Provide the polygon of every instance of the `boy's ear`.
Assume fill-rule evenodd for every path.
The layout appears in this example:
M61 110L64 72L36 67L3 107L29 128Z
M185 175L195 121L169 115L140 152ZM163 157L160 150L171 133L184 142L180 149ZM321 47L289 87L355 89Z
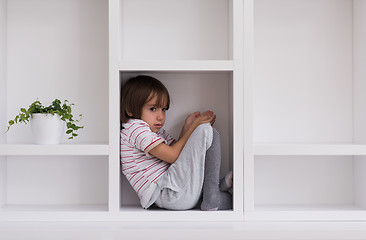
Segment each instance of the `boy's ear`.
M130 111L126 111L126 112L129 117L133 117L133 115Z

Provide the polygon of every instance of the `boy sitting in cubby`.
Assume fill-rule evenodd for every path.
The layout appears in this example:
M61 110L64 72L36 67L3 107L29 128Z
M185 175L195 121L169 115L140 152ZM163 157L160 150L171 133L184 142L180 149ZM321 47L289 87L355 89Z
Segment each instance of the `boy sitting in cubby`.
M216 116L212 111L191 113L186 119L178 140L173 139L163 128L166 117L166 113L170 105L170 96L165 86L158 80L152 77L141 75L130 79L122 86L121 103L121 119L122 123L121 138L121 157L122 171L140 199L141 206L146 209L155 203L159 207L174 210L185 210L194 208L199 202L202 194L201 210L210 211L232 209L232 195L228 192L233 186L233 176L231 171L220 181L219 177L221 158L220 136L213 126Z

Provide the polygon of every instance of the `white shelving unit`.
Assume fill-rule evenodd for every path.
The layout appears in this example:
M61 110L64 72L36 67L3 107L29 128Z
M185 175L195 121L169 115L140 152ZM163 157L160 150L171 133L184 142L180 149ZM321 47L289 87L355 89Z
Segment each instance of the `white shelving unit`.
M1 68L0 83L1 110L0 127L5 130L8 120L17 113L19 108L38 98L46 104L54 98L67 99L75 104L75 111L83 114L82 124L86 125L74 142L64 140L62 144L53 146L32 145L28 126L15 125L7 134L2 134L0 140L0 221L56 221L60 220L113 221L243 221L243 125L243 0L191 0L187 1L155 0L94 0L52 1L31 0L26 2L17 0L1 0L0 29ZM120 91L123 80L138 74L150 74L164 82L171 94L172 104L166 127L176 137L187 113L211 109L218 115L215 125L221 134L222 142L222 173L234 168L235 180L234 211L203 212L198 210L178 212L157 209L142 210L136 195L120 173L119 142L120 120L119 111Z
M222 173L234 168L235 180L238 184L235 190L234 211L221 211L214 213L208 213L195 210L182 212L174 212L163 210L142 211L139 202L130 186L122 176L120 211L122 215L131 215L133 219L146 219L150 217L161 220L196 220L213 221L222 220L241 221L243 217L243 200L242 183L243 155L242 124L243 110L242 106L243 98L243 1L230 0L146 1L116 0L111 2L113 6L110 32L120 40L110 46L110 62L114 61L113 76L110 81L117 82L116 86L121 86L123 82L132 76L143 74L151 75L159 79L167 86L172 98L172 105L168 113L166 129L178 138L180 127L188 113L212 109L218 116L215 126L220 133L222 142ZM119 88L115 87L114 94L119 97ZM117 118L113 126L120 126Z
M249 160L253 167L246 182L253 191L249 211L245 211L245 219L249 221L277 220L282 221L302 220L331 221L366 220L366 202L364 187L366 166L364 162L366 153L365 136L365 67L365 20L366 6L365 1L353 0L346 1L330 0L304 1L275 0L254 0L254 61L253 100L253 158Z
M51 0L0 0L0 129L6 129L7 121L14 116L19 108L38 98L46 103L54 98L67 99L75 103L76 111L82 113L85 127L75 141L53 146L38 146L31 143L30 131L27 126L15 126L6 134L0 134L0 221L78 220L83 221L360 221L366 220L366 157L366 117L365 76L366 34L365 30L366 0L100 0L75 0L71 1ZM161 80L171 93L172 104L165 127L176 137L187 113L212 109L218 116L215 125L222 137L222 173L234 169L234 209L230 211L204 212L196 210L177 212L158 209L142 210L134 192L121 174L120 167L119 138L120 125L119 106L121 85L125 80L138 74L149 74Z
M107 219L109 212L109 176L108 169L110 158L109 130L108 47L108 1L92 0L59 1L55 0L48 1L34 0L29 1L1 0L0 39L0 132L0 221L26 220L96 220ZM56 98L67 99L75 104L75 112L83 114L82 124L86 126L80 133L79 137L72 141L64 139L62 144L53 146L39 145L32 144L29 125L14 125L6 135L7 121L15 116L20 107L27 106L37 98L46 105Z

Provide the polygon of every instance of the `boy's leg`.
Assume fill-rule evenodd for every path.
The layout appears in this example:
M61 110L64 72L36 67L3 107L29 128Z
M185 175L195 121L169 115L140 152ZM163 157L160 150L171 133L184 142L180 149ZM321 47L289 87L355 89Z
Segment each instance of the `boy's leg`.
M176 162L170 166L166 173L161 178L157 183L158 187L161 191L159 196L155 202L160 207L173 210L187 210L195 207L201 195L204 178L204 169L206 152L211 145L213 136L212 126L207 122L197 127L190 137Z
M229 193L220 191L219 186L219 179L221 159L221 154L220 137L218 132L213 127L213 140L211 146L206 153L204 176L203 193L203 198L201 206L201 210L221 210L232 209L232 195Z

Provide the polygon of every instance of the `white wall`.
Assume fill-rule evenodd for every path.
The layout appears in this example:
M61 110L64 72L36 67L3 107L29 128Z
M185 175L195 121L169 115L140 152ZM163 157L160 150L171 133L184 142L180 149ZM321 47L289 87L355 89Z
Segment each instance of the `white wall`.
M354 36L353 40L354 48L353 50L354 54L354 128L354 139L355 143L366 144L366 80L366 25L365 27L366 19L366 1L360 0L354 0ZM355 203L366 209L366 193L365 189L366 179L366 156L357 156L354 161L355 189Z

